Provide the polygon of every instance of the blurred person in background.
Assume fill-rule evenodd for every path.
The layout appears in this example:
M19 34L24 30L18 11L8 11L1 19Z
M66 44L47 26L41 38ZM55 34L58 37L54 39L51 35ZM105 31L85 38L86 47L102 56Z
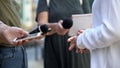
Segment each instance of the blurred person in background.
M89 55L91 54L87 53L89 54L76 54L75 51L73 52L68 51L69 43L68 44L67 39L69 38L68 31L69 31L67 28L67 30L60 26L62 25L58 24L62 22L59 20L70 19L71 19L72 14L80 14L89 13L90 11L89 3L88 0L61 0L63 1L59 0L50 0L48 4L47 0L39 0L37 11L36 19L38 23L38 25L47 24L52 30L53 31L49 32L45 38L45 42L43 43L45 43L44 54L44 67L47 68L89 68L90 63L88 62L90 62Z
M27 68L27 62L26 53L23 47L24 46L20 46L24 43L26 43L30 41L30 40L19 41L15 42L17 41L12 41L16 38L19 38L29 35L27 31L26 31L21 28L19 28L20 26L20 20L18 16L18 12L19 11L15 10L19 8L16 8L16 4L18 4L13 0L0 0L0 7L1 5L0 10L0 68Z
M76 44L79 51L77 52L82 52L85 48L89 49L91 54L91 68L120 68L119 60L120 56L120 29L119 31L120 27L120 0L94 0L92 9L93 19L93 23L92 28L88 29L84 30L86 31L79 30L81 34L77 35L79 36L74 36L68 39L68 40L71 44L70 48L68 49L71 50L75 47L76 49Z
M91 10L92 9L92 5L94 0L89 0L90 6Z

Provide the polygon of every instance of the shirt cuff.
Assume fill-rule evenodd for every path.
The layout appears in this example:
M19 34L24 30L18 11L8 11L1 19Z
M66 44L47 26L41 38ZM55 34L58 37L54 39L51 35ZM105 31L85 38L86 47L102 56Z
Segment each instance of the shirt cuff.
M86 47L83 45L82 40L82 36L80 34L77 38L77 47L81 49L85 49Z

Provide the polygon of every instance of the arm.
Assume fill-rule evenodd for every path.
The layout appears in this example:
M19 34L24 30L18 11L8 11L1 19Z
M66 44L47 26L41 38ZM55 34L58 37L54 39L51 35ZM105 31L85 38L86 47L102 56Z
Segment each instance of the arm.
M55 33L59 34L60 35L65 35L68 31L68 29L64 29L61 24L63 21L61 20L57 22L59 23L55 22L57 23L48 23L48 12L46 11L42 11L44 12L39 13L38 18L38 25L46 24L47 26L51 28L51 31L47 33L47 35L51 35Z
M25 40L27 41L22 41L14 42L13 40L16 38L20 38L24 36L27 36L29 34L27 32L20 28L16 27L11 27L6 25L0 21L0 44L7 44L16 45L20 45L29 41Z
M112 44L119 41L120 39L120 29L119 31L120 27L120 12L119 14L120 10L120 6L119 2L116 2L119 0L114 1L116 0L113 0L109 1L109 3L104 3L99 7L99 11L98 9L97 12L101 13L100 21L93 21L94 23L98 22L96 23L103 23L98 26L94 28L85 30L83 33L78 36L77 40L77 44L79 48L85 48L90 49L103 48L111 46L111 44ZM94 18L94 12L93 13L93 19L97 19L98 18ZM106 4L108 5L110 6L106 6ZM94 6L96 6L95 4ZM96 9L95 11L96 13Z
M38 25L40 25L44 24L49 25L47 26L51 28L51 30L48 34L47 32L47 35L51 35L55 33L58 33L59 35L63 35L67 33L69 31L65 29L61 26L62 21L61 21L54 23L48 23L48 7L46 1L47 0L39 0L37 11L37 15L36 20L38 23Z
M55 23L54 25L50 25L48 22L48 8L47 1L45 0L39 0L37 8L37 15L36 20L38 24L38 25L47 24L48 26L49 27L53 30L46 35L50 35L56 33L54 30L54 27Z
M3 41L2 39L3 33L6 29L11 28L0 21L0 43L4 42Z
M40 12L38 15L38 19L37 17L38 21L38 25L47 24L49 28L50 26L51 30L48 34L47 32L47 35L51 35L57 32L55 30L56 23L48 23L48 12L46 11L42 11L44 12Z

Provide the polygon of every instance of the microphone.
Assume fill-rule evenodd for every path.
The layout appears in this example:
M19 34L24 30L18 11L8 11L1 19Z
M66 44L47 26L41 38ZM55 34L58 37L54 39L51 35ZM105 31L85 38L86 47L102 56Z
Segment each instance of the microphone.
M39 32L42 32L42 34L46 34L48 32L52 30L45 24L44 25L38 26L39 27L34 30L28 33L31 34ZM72 27L73 23L72 19L64 19L62 25L64 29L70 29Z
M72 19L64 19L62 25L64 29L70 29L72 27L73 23Z
M39 26L37 26L39 27L34 30L28 33L31 34L39 32L42 32L42 34L45 34L51 30L46 24Z

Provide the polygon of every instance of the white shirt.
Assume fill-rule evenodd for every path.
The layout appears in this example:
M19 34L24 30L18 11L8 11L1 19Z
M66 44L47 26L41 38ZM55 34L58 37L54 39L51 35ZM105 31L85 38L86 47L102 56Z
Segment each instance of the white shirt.
M92 29L88 29L80 35L78 36L77 41L77 46L81 48L88 48L91 52L91 68L120 68L120 61L119 63L120 59L120 0L94 0L93 7L92 12L93 10L93 27Z

